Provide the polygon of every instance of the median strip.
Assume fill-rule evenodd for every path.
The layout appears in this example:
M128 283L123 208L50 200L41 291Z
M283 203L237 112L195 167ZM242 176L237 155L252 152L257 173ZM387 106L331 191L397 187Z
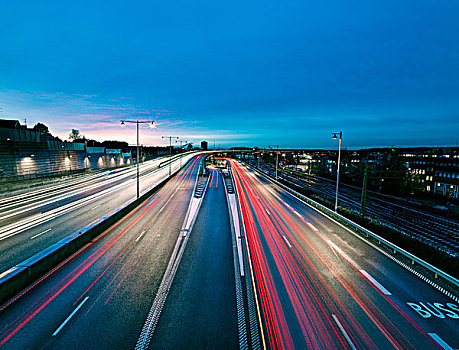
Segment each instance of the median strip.
M135 349L140 350L147 349L155 330L170 289L184 252L190 235L186 233L191 232L195 222L205 194L209 178L207 175L198 175L195 185L195 190L191 197L185 218L181 230L165 272L141 332L138 339ZM197 188L201 190L197 194Z

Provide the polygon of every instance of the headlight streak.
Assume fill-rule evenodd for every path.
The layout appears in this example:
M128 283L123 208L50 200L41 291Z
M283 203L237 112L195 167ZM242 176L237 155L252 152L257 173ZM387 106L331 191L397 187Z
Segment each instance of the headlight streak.
M268 314L277 311L273 305L278 301L272 290L271 276L262 247L262 239L265 241L279 270L286 288L300 323L304 316L302 328L310 337L305 339L309 346L313 340L313 346L326 347L332 345L316 337L323 336L328 327L338 339L341 346L346 347L331 319L332 312L341 314L351 327L350 334L357 347L376 348L376 346L360 325L332 290L304 250L313 253L315 258L322 262L340 283L391 344L397 348L415 348L363 291L355 292L355 287L348 284L335 270L329 261L325 261L316 247L310 242L305 230L299 227L295 220L300 220L324 242L325 238L319 230L297 213L277 196L270 191L278 201L272 199L260 190L265 186L257 179L256 183L237 162L232 161L233 172L240 197L251 252L253 256L257 285L261 291L263 314L271 347L282 347L289 343L288 336L285 345L280 339L286 335L284 321L277 325L273 323L274 316ZM416 324L391 300L384 295L382 296L423 334L426 333ZM284 234L290 238L294 249L287 249L286 242L280 239ZM261 230L259 234L254 222L254 217L258 220ZM266 208L270 208L271 216L266 214ZM325 315L326 327L321 320ZM307 327L308 321L314 324ZM286 211L284 205L290 209ZM312 306L316 306L316 311Z
M151 237L149 241L145 245L145 246L141 252L137 257L133 263L125 273L104 303L105 305L109 302L112 297L122 284L126 278L132 270L137 264L142 256L146 253L156 237L156 235L160 230L168 221L169 217L171 216L181 199L185 192L182 192L178 198L177 198L173 207L164 219L154 234L150 235ZM181 183L190 181L196 166L198 160L195 161L197 162L193 162L183 175L176 181ZM152 224L157 217L162 211L158 211L158 213L144 226L147 227ZM112 280L114 282L117 277L122 270L120 270ZM170 197L165 206L171 201L172 197ZM176 193L180 187L177 185Z
M107 188L91 195L61 206L50 210L44 213L35 214L35 215L24 218L24 219L4 227L0 228L0 240L3 240L23 232L24 231L44 223L80 207L85 206L90 201L94 201L106 195L112 194L114 190L130 186L131 184L135 182L135 178L128 180L113 187ZM57 200L50 201L44 204L49 204ZM164 168L157 168L158 172ZM88 187L84 190L80 191L81 192L88 190ZM43 205L41 204L36 206L37 208ZM0 220L5 218L7 216L3 216ZM31 209L23 210L25 212ZM142 176L146 176L145 172ZM19 213L14 213L15 215Z
M90 243L70 257L13 299L3 306L0 311L5 309L33 288L66 265L95 243L114 229L123 223L135 214L141 212L139 216L117 235L113 237L100 248L81 263L62 279L51 288L40 298L34 303L19 317L13 322L3 328L0 338L0 347L3 345L58 296L101 257L149 212L157 203L156 195L153 195L118 222L105 231ZM187 165L187 169L185 173L196 166L199 156L194 159L192 163ZM184 174L180 176L184 179ZM113 266L113 261L109 266ZM83 295L90 289L88 288ZM99 280L101 276L95 281Z
M260 283L261 294L264 307L263 314L268 321L266 325L268 329L268 337L271 347L276 348L293 348L294 344L290 334L289 327L285 318L282 306L287 304L280 302L276 287L272 278L271 271L267 266L267 257L262 250L261 235L256 234L253 220L249 219L250 223L247 233L251 244L251 253L256 252L256 257L254 257L257 279L263 278L263 283ZM288 257L283 257L280 249L286 245L281 242L282 246L276 245L273 238L274 230L268 225L269 217L262 220L266 215L264 210L258 204L257 200L249 197L254 197L253 193L248 192L248 198L243 198L243 207L247 208L248 202L252 205L257 213L257 218L263 226L262 231L274 255L273 256L282 278L285 284L286 291L291 299L291 304L297 316L304 338L307 348L319 348L319 341L313 335L316 331L311 323L305 321L309 317L304 310L303 303L298 297L298 293L294 291L299 289L293 281L295 277L289 274L288 270L291 266L285 268L284 264L288 262ZM238 193L241 194L242 188L241 181L245 184L244 188L248 191L250 185L237 174L238 179L236 181L238 188ZM265 283L269 284L269 288L263 288ZM265 270L261 271L264 266Z

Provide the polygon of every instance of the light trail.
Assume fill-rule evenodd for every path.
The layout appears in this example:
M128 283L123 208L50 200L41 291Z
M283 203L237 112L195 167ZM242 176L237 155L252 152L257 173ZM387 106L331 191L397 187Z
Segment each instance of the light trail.
M436 345L426 333L401 310L378 287L359 271L358 266L349 259L340 260L342 249L337 249L338 255L332 255L334 261L324 257L321 246L332 248L323 234L303 216L283 201L257 178L233 160L230 159L247 235L247 241L253 262L256 287L260 290L261 300L262 316L270 348L299 348L330 349L355 347L369 349L376 349L382 347L379 343L375 344L368 332L378 330L386 341L383 346L391 346L398 349L415 349L414 345L375 302L374 298L359 286L357 287L352 281L359 278L367 281L366 287L372 288L409 322L414 329L432 345ZM337 287L330 286L330 277L334 278L355 304L352 308L344 303L341 296L337 294ZM342 266L350 270L351 280L339 273L337 266ZM357 307L366 317L365 322L355 316L354 307ZM344 323L337 324L336 319L341 319ZM294 318L289 310L293 310Z
M71 261L123 223L132 217L133 219L128 226L112 237L105 243L51 288L36 302L31 305L26 311L13 322L2 329L2 333L0 336L0 347L3 345L22 329L26 324L36 316L86 271L92 266L138 223L138 222L148 214L158 201L157 195L154 195L146 200L117 223L106 230L94 240L42 278L22 293L19 296L2 307L1 311L8 307L19 298L43 281L60 270ZM177 181L185 181L186 177L190 176L195 169L201 156L197 156L191 163L187 165L183 173L176 179L174 184L168 187L178 190ZM134 241L133 239L130 244L106 267L102 274L98 276L76 301L74 305L80 301L94 285L114 264ZM169 191L164 191L160 198L162 198Z

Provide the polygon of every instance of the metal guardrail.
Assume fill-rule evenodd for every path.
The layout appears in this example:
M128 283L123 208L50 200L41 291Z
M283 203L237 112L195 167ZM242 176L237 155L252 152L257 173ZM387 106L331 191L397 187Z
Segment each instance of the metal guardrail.
M307 204L327 213L350 225L359 231L363 232L367 236L369 236L389 247L392 251L400 253L409 259L414 263L415 262L434 273L436 279L439 276L459 288L459 280L436 267L412 254L392 243L374 233L328 208L321 204L309 198L285 185L279 182L255 168L246 162L245 164L249 167L273 183L281 187L290 193L304 201Z

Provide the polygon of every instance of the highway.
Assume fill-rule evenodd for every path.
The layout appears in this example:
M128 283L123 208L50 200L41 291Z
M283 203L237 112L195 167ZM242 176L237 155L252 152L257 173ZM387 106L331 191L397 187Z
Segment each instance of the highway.
M136 167L129 167L112 170L68 180L57 184L5 197L0 199L0 248L2 252L0 256L0 273L10 268L111 211L130 199L136 196ZM168 177L169 165L157 167L167 159L162 158L146 162L140 165L140 192ZM186 154L181 161L177 159L173 163L171 169L175 171L188 160L192 158L194 154Z
M238 349L235 288L230 225L227 206L220 171L212 169L207 191L186 249L151 343L152 349Z
M429 280L373 244L369 244L337 223L321 214L235 160L230 161L239 198L246 231L246 243L251 262L266 347L273 349L459 349L459 315L458 290L446 289Z
M197 155L159 191L144 201L134 210L17 296L0 307L0 348L9 349L221 349L254 348L285 349L459 349L459 291L430 280L383 250L349 231L338 223L318 212L238 161L230 160L234 184L217 169L210 168L208 175L197 175L202 155ZM239 200L243 245L239 256L231 221L224 189L235 187ZM259 319L262 332L251 321Z
M134 348L139 341L142 328L147 323L150 308L163 278L176 243L180 237L194 187L201 155L195 158L158 192L143 202L140 206L38 281L16 298L0 307L0 347L7 349L115 349ZM204 217L197 220L197 225L205 225L208 212L214 201L219 201L220 210L225 204L221 201L221 190L213 187L212 185L210 202L203 205ZM220 330L232 323L228 310L232 308L232 302L222 299L218 304L224 306L222 313L231 320L221 320ZM220 237L214 237L215 242L209 248L220 253L220 248L227 243ZM220 259L210 256L210 260L221 261L211 272L219 273L219 266L227 266L224 253ZM227 223L223 217L222 222L216 219L214 235L219 226ZM192 257L199 257L203 254L193 254L195 244L191 241L190 246ZM195 239L199 241L213 238L197 235ZM224 277L219 280L231 286L231 280ZM223 292L224 285L215 287ZM200 309L203 305L195 304L196 310ZM204 255L209 259L208 252L204 251ZM196 288L192 294L201 290Z
M405 200L381 195L368 190L367 194L365 215L373 220L438 248L453 256L457 256L459 252L459 222L453 218L446 217L425 211L419 204ZM278 169L279 179L298 187L312 190L325 199L334 202L336 191L336 183L327 179L285 169ZM352 210L359 213L360 209L361 190L354 187L341 183L339 192L338 205ZM262 165L262 170L274 177L275 171L273 166ZM257 162L253 161L251 165L257 167Z

